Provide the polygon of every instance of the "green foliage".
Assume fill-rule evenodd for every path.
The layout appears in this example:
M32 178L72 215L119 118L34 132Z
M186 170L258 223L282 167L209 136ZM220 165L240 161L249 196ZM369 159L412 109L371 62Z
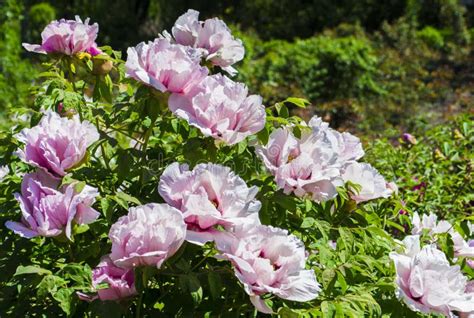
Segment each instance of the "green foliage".
M124 78L120 53L107 50L115 66L111 75L92 75L88 58L63 58L47 65L49 69L40 75L44 81L36 90L36 98L32 113L32 124L38 121L36 113L40 108L54 108L61 101L67 111L79 112L98 127L103 137L90 151L90 159L72 171L68 178L77 179L99 188L101 197L95 207L103 214L96 222L85 227L74 227L72 242L49 238L23 239L0 227L2 279L0 283L0 310L8 315L19 316L48 313L52 315L121 317L133 315L254 316L255 311L227 264L212 257L216 252L212 244L201 248L188 243L160 269L136 270L137 287L144 295L117 304L97 301L86 303L77 298L76 291L92 292L90 273L100 257L111 250L106 231L131 206L149 202L161 202L156 187L161 171L171 162L178 161L191 163L211 161L229 166L249 183L259 187L258 199L263 203L260 215L263 223L286 228L303 240L309 253L308 267L314 270L322 287L321 295L315 301L300 303L273 298L268 300L282 317L353 317L370 316L414 317L418 316L395 299L394 270L388 255L396 246L395 238L403 238L410 223L400 211L433 211L448 219L460 221L468 216L472 193L470 170L473 163L468 151L472 148L474 133L470 119L461 117L452 127L440 127L423 134L416 144L404 143L394 146L386 140L374 142L366 158L400 187L400 194L390 199L357 205L348 198L352 187L339 189L339 196L334 200L321 204L287 195L277 190L272 177L267 176L249 144L254 141L244 141L233 147L217 145L168 111L164 100L150 88L140 87ZM0 183L0 223L18 216L18 207L13 198L13 193L19 190L21 179L17 173L29 171L29 167L10 155L18 145L10 133L4 132L1 145L3 159L15 173ZM298 123L299 118L290 116L287 106L306 107L307 101L297 98L288 98L268 110L269 118L266 130L281 124ZM447 253L451 247L448 239L439 243ZM429 185L422 190L412 190L422 181ZM83 99L86 92L92 95L92 101ZM24 124L12 129L17 133Z
M432 27L428 26L417 32L417 36L430 47L436 49L441 49L444 45L444 39L442 34L436 29Z
M394 179L400 188L400 197L406 204L405 210L412 212L427 213L432 212L447 219L461 219L470 216L473 211L472 202L474 198L472 174L473 165L472 148L474 141L474 129L472 125L472 118L468 116L461 116L450 124L428 129L420 129L411 133L416 137L417 143L413 145L401 140L396 141L397 146L392 146L387 139L374 141L367 152L367 158L386 176Z
M3 122L1 118L5 116L7 107L11 107L17 105L24 105L28 102L29 88L35 76L35 70L30 62L22 59L20 55L22 51L20 33L21 29L22 13L22 5L13 0L6 0L0 8L0 102L0 126Z
M319 36L304 40L298 40L294 43L282 41L256 42L257 47L253 48L253 53L242 66L240 77L251 85L257 85L258 90L270 104L284 98L289 95L301 96L312 100L342 98L381 90L374 82L374 77L376 70L377 58L374 54L370 44L367 40L350 36L338 38L333 38L326 36Z

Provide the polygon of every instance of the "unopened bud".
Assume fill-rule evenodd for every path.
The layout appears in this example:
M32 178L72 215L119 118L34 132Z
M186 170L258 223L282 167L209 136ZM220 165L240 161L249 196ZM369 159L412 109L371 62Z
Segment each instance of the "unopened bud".
M457 129L455 129L454 132L454 138L457 139L464 139L464 137L461 132Z
M109 74L113 67L113 62L110 60L93 58L93 69L92 73L98 75L104 75Z
M417 142L416 138L412 135L408 133L403 133L402 136L402 138L404 141L413 145L417 144Z
M434 151L434 157L437 159L446 159L446 158L442 152L437 148Z

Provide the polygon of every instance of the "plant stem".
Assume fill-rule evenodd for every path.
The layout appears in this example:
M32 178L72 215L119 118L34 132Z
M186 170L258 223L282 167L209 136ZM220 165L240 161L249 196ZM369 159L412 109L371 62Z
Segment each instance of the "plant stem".
M190 270L192 272L202 264L210 255L212 251L213 250L209 250L207 254Z
M69 240L67 244L68 250L68 252L70 257L73 262L75 262L75 259L71 244L71 243Z
M136 313L135 317L138 318L142 317L141 316L141 310L143 298L143 294L144 294L142 290L140 293L140 295L138 301L137 307L136 309Z

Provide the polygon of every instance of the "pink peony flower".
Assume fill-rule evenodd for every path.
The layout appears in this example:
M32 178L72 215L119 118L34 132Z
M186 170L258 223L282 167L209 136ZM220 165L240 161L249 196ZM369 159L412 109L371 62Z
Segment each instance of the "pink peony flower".
M220 225L226 228L245 223L259 224L258 213L261 203L255 199L257 192L256 186L248 187L244 180L232 172L230 168L215 164L199 164L190 172L188 165L184 164L173 163L165 169L160 179L158 189L160 194L167 203L181 211L187 226L187 240L193 243L200 244L213 240L217 231L215 227Z
M440 251L433 245L426 246L420 250L419 236L409 236L404 239L406 250L404 253L399 253L393 252L389 255L394 262L397 274L396 281L398 287L397 296L403 300L411 310L418 312L442 314L449 317L454 317L453 311L460 313L467 313L474 312L474 292L466 292L467 279L461 272L459 266L451 266L448 261L444 253Z
M285 230L268 226L258 225L260 226L241 227L233 233L229 233L222 235L216 240L217 248L221 254L219 258L228 259L233 265L236 276L243 285L253 304L260 312L271 313L272 311L260 297L264 294L271 293L286 300L305 302L317 298L320 288L313 271L305 269L306 258L304 244L296 237L290 234Z
M293 134L291 130L286 127L282 128L279 128L273 131L269 137L267 145L263 146L259 146L256 148L256 152L259 156L268 170L273 174L274 174L282 167L286 165L296 158L300 153L299 145L300 141Z
M350 197L358 203L382 197L387 198L394 192L391 188L387 186L387 183L383 177L378 171L369 164L365 163L352 162L345 167L342 174L342 179L346 182L350 181L361 186L360 191L356 194L352 194Z
M421 220L419 215L415 212L412 218L412 234L421 234L426 230L430 236L433 237L438 234L449 233L453 242L454 256L459 257L465 257L474 258L474 244L472 245L464 240L460 233L456 232L453 226L450 222L443 220L438 222L437 217L433 212L428 215L424 214Z
M474 280L470 280L466 285L466 290L465 288L466 293L474 293ZM463 312L459 313L459 318L474 318L474 311L470 311L472 312ZM472 265L471 267L473 267Z
M59 21L53 21L41 32L42 41L41 45L23 43L23 47L27 50L33 52L46 54L53 53L59 53L69 55L75 55L76 53L85 52L94 56L102 53L95 42L99 27L97 23L89 26L89 17L83 22L77 15L74 20L68 20L62 19Z
M136 295L134 272L130 269L125 269L115 266L109 256L105 256L101 261L94 270L93 268L92 275L93 287L97 289L100 284L104 283L108 283L108 288L98 289L97 291L99 299L103 301L106 300L118 300Z
M201 23L198 19L199 15L199 12L195 10L190 9L178 18L175 23L172 29L172 34L176 42L177 43L182 45L187 46L195 47L196 42L202 27Z
M331 153L331 155L336 155L335 161L343 165L349 162L355 161L363 157L365 153L359 138L347 132L343 132L341 133L336 130L330 128L328 123L324 122L320 117L315 116L314 115L308 124L312 131L311 135L307 135L308 140L318 143L322 139L327 139L328 143L336 154Z
M465 241L463 237L458 232L452 231L450 233L453 242L454 256L459 257L466 257L471 258L471 262L474 257L474 241L470 240L469 242Z
M399 191L397 184L395 182L391 181L386 184L386 187L394 194L398 194L398 189Z
M92 284L97 293L96 295L88 295L81 292L76 292L80 299L90 302L99 299L103 301L118 301L136 295L134 271L131 269L125 269L115 266L115 265L108 255L103 257L97 267L92 270ZM101 284L107 284L108 286L104 288Z
M25 162L45 170L56 176L62 176L66 175L67 171L81 163L85 156L88 146L99 139L99 135L96 128L92 124L87 121L80 122L79 118L76 114L72 119L62 118L56 113L52 111L47 111L38 125L30 129L26 128L21 131L16 137L18 140L26 145L24 149L18 151L18 156Z
M260 157L267 168L275 177L278 188L283 189L286 194L293 193L299 197L308 196L317 201L325 201L335 197L337 195L336 186L342 185L339 175L339 166L335 160L335 151L327 141L323 139L318 139L316 135L313 136L313 131L302 133L301 139L296 138L289 127L283 127L271 132L267 146L257 146L256 153Z
M221 140L230 145L236 144L244 139L248 136L256 133L264 128L266 115L265 108L262 104L262 98L257 95L248 95L247 87L243 84L234 82L225 76L217 74L206 78L188 94L171 94L169 101L169 107L174 114L184 119L197 128L206 136L211 136L216 139Z
M303 197L307 195L315 201L320 202L329 200L337 196L337 187L343 185L340 176L339 170L336 166L332 166L321 160L317 160L306 153L301 153L298 157L294 159L286 165L282 166L275 174L277 186L287 194L293 193L299 197Z
M208 61L213 64L221 67L230 74L233 75L238 72L230 66L244 58L245 50L242 41L233 37L230 30L224 22L217 18L209 19L202 21L198 21L199 12L191 9L178 18L172 29L172 33L177 43L180 44L193 47L201 50Z
M208 69L199 65L200 58L193 49L177 44L171 44L168 39L161 38L147 43L143 42L132 48L128 48L127 52L126 71L127 76L133 78L162 92L182 93L186 93L194 86L203 80L208 75Z
M144 205L130 208L128 215L120 217L116 223L112 225L109 233L109 237L112 242L112 250L110 257L115 265L124 268L130 268L147 265L160 268L162 264L178 250L184 241L186 230L186 226L183 220L182 214L176 209L166 204L161 204L152 203Z
M270 172L275 176L275 180L279 188L284 190L286 194L293 193L299 197L308 196L319 202L328 200L337 196L337 187L343 185L344 181L341 175L344 166L361 158L364 154L360 140L356 137L348 133L340 133L332 129L316 115L310 120L308 129L302 131L301 138L295 138L291 127L285 127L274 130L270 136L267 145L257 147L256 152Z
M83 186L76 182L66 185L58 189L59 181L48 174L39 170L37 173L26 174L23 179L21 187L21 194L15 194L15 198L19 201L22 214L22 218L21 223L9 221L5 223L6 227L23 237L30 238L38 236L43 236L48 237L57 236L65 232L67 238L71 238L71 229L73 223L80 224L89 224L99 217L99 213L91 207L96 198L99 194L96 189L87 185Z
M431 235L450 232L453 226L448 222L443 220L439 222L437 220L437 215L431 212L430 215L424 214L421 219L419 215L416 211L412 217L412 226L413 224L412 233L413 235L417 235L422 234L425 230Z

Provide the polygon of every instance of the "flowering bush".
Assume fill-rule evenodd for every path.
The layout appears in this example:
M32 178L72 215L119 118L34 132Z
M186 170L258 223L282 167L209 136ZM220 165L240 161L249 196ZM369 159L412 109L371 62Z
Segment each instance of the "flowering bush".
M190 10L177 19L171 33L164 32L155 40L128 49L126 59L109 47L95 45L99 25L66 20L54 21L42 32L42 45L24 47L51 57L35 90L34 109L26 109L17 104L17 112L23 115L10 130L1 134L0 212L5 225L1 230L1 262L5 280L1 282L0 311L12 316L54 315L85 316L251 316L274 313L285 317L414 315L418 312L468 316L474 314L472 283L472 225L465 220L439 220L428 213L405 215L396 185L401 179L397 174L388 180L371 165L361 161L365 154L360 139L347 132L338 132L316 116L307 122L288 113L288 104L304 108L307 101L291 97L273 105L263 106L262 98L229 77L239 70L233 65L244 57L243 45L219 18L198 21L198 12ZM463 139L473 137L468 127ZM450 292L442 292L444 285Z

